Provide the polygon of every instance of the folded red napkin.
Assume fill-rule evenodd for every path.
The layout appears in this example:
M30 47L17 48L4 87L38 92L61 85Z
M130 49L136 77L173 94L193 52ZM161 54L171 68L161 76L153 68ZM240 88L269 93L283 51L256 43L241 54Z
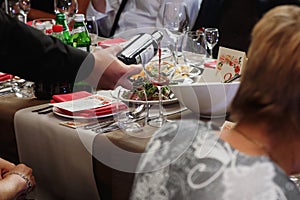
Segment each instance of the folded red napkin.
M96 108L87 110L84 110L73 112L56 107L55 108L57 112L71 116L89 117L98 116L102 116L111 114L116 111L117 107L117 105L116 103L112 103L101 107ZM90 96L93 95L90 93L85 91L82 91L78 92L66 94L53 95L52 98L51 103L56 103L74 100ZM119 105L119 109L125 109L128 107L124 104Z
M99 107L94 109L78 111L76 112L71 112L60 108L56 108L58 111L64 114L71 116L89 117L98 116L102 116L111 114L115 112L116 112L117 107L117 103L113 103L105 106ZM119 104L119 109L125 109L127 108L125 104L121 104L120 106Z
M50 103L56 103L68 101L74 100L90 96L92 95L91 93L84 91L78 91L80 92L76 92L67 94L63 94L53 95L52 97L52 101L51 99Z
M213 61L204 63L204 66L210 68L215 68L217 63L217 61L215 60Z
M109 39L102 41L98 42L98 46L100 46L104 48L108 47L114 44L117 44L128 41L122 38L112 38L114 39Z
M10 74L7 74L4 73L0 74L0 81L4 81L12 79L14 76Z

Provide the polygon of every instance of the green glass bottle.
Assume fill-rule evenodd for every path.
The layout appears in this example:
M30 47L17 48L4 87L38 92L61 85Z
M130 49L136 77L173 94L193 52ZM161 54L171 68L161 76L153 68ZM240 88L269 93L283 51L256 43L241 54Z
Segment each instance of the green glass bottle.
M75 20L74 26L72 30L72 34L70 40L71 45L76 48L89 52L90 51L91 39L85 23L85 18L83 14L75 14L74 22Z
M57 13L56 16L56 24L59 24L63 26L63 33L64 39L64 43L69 44L70 44L70 40L71 34L70 36L69 26L68 28L66 17L64 13Z

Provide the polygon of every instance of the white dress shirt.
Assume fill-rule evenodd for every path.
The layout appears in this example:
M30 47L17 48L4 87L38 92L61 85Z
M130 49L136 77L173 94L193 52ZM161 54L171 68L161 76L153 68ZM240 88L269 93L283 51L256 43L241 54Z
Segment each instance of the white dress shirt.
M118 23L118 27L115 33L120 34L126 32L133 32L136 34L140 32L148 32L153 31L153 29L162 27L163 5L166 0L128 0L128 1L121 15ZM93 6L91 2L87 10L87 16L95 16L98 24L100 33L105 36L109 36L110 31L114 21L114 19L121 2L121 0L106 0L106 12L102 13L98 12ZM202 0L183 0L187 4L190 20L190 26L192 27L196 19ZM180 1L178 0L172 0L175 1Z

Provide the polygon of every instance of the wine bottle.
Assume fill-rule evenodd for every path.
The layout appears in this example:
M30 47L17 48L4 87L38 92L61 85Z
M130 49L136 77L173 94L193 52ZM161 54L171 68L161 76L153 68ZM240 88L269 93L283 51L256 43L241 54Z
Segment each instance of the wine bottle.
M118 59L125 63L126 64L143 64L147 63L157 54L158 48L158 44L162 39L164 34L160 31L155 31L151 34L143 33L138 36L131 42L126 46L125 45L124 49L117 54Z

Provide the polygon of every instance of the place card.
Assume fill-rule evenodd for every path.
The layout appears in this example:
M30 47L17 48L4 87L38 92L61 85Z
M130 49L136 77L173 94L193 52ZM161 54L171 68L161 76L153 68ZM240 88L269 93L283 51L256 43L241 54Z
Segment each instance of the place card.
M237 76L241 75L242 70L245 65L247 60L246 53L241 51L236 50L223 47L220 47L219 50L216 68L217 72L217 73L221 78L221 82L225 82Z
M65 121L58 123L61 125L76 129L77 128L83 127L87 125L90 125L95 123L95 121L75 121L71 120L73 121Z

